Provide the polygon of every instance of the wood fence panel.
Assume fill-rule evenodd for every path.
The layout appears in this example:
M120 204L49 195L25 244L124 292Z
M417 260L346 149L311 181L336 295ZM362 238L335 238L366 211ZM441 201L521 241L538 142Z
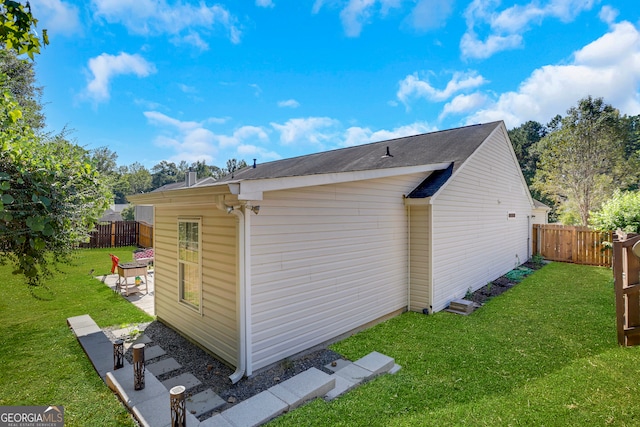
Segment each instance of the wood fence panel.
M551 224L535 224L533 228L533 253L542 255L546 260L601 266L611 266L612 256L610 245L606 245L605 242L612 242L612 233L596 231L587 227L567 226Z
M140 222L138 222L138 235L137 233L138 238L137 245L141 247L148 248L153 247L153 226Z
M153 227L144 224L143 231L144 235L140 236L140 225L135 221L119 221L115 222L96 224L94 231L89 233L90 241L79 245L84 248L104 248L130 246L134 246L153 247Z

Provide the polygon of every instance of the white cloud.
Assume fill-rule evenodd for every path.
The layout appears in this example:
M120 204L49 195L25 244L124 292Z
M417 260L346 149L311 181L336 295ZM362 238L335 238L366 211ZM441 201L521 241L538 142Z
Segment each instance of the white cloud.
M350 0L346 7L341 11L340 16L346 35L350 37L355 37L359 36L362 30L362 26L370 19L372 12L371 8L375 5L375 0Z
M255 2L258 7L271 8L275 7L275 5L272 0L256 0L256 2Z
M237 152L240 157L244 157L253 159L255 158L259 162L263 162L267 161L278 160L282 158L282 156L275 152L271 151L259 146L248 144L242 144L237 147ZM252 162L248 162L248 164L252 164Z
M189 162L194 162L198 160L204 160L210 165L221 150L236 149L241 155L249 152L248 147L252 146L250 142L268 142L268 134L263 128L255 126L244 126L235 130L229 135L215 133L205 127L206 123L219 123L219 118L210 118L201 122L195 121L185 121L177 119L156 111L147 111L143 113L149 123L162 129L162 134L156 137L154 142L158 146L171 148L177 152L170 160L175 161L185 160ZM264 156L275 155L263 150ZM257 146L255 153L261 152Z
M407 22L414 28L421 31L426 31L442 27L444 26L453 9L453 0L417 0L416 4L407 18Z
M439 120L441 120L449 114L461 114L476 110L488 102L488 97L481 93L477 92L469 95L462 94L455 97L443 107L443 111L439 116Z
M285 108L283 107L292 108L297 108L300 106L299 102L294 99L290 99L286 100L280 101L277 103L278 107Z
M39 20L39 28L46 28L50 36L54 36L58 34L67 35L72 35L81 31L81 27L79 17L79 11L77 6L60 0L31 0L30 2L34 16Z
M399 88L397 92L397 98L407 106L410 100L416 98L424 98L433 101L445 101L458 92L479 87L488 82L485 78L473 71L468 72L455 72L445 88L441 90L434 88L429 82L427 78L421 80L417 72L407 76L399 82Z
M604 22L611 25L614 23L619 13L617 10L609 6L603 6L599 14L600 19Z
M522 47L523 41L522 34L527 31L532 24L540 24L545 18L555 18L565 22L569 22L575 19L577 15L592 8L596 0L550 0L544 1L534 0L524 5L515 5L501 11L497 11L501 1L495 0L473 0L465 11L467 30L460 42L461 53L464 58L487 58L500 51ZM478 35L482 27L488 27L486 37L482 38Z
M521 83L517 91L503 93L491 105L468 118L467 123L473 123L504 119L509 127L517 126L527 120L534 120L545 123L557 114L563 114L580 99L589 95L596 97L603 97L606 102L621 110L623 114L635 115L640 114L640 32L630 21L612 25L608 33L574 53L572 63L564 65L548 65L535 70L526 80Z
M202 35L207 35L218 26L225 30L230 41L235 44L240 42L241 34L236 17L229 12L224 6L217 4L208 7L203 1L198 6L186 3L179 2L174 5L169 5L166 0L93 0L95 15L104 18L107 22L123 24L133 34L151 35L168 34L175 36L170 40L175 43L189 43L203 50L208 49L208 44L203 40ZM186 35L181 34L186 31Z
M109 91L110 82L112 78L119 75L134 74L140 77L145 77L156 72L155 66L151 63L147 62L143 57L137 54L132 55L125 53L121 53L116 56L104 53L97 57L91 58L88 62L88 66L91 73L92 77L87 86L87 92L90 97L99 102L108 100L110 96Z
M348 37L358 37L362 31L364 25L369 23L372 19L378 15L382 17L386 16L390 9L400 7L403 0L315 0L312 9L312 13L317 14L325 4L337 8L341 8L340 17L345 33ZM437 1L448 2L453 0L439 0ZM419 2L425 2L433 0L419 0Z
M288 120L285 124L271 123L271 126L280 133L280 141L285 145L301 145L305 143L310 143L316 145L320 145L326 142L329 142L335 138L336 134L336 127L339 126L339 121L326 117L311 117L307 118L297 118Z
M414 135L435 131L438 129L423 122L417 122L412 124L399 127L392 130L379 130L375 132L368 128L356 127L349 127L344 133L340 145L344 147L359 145Z

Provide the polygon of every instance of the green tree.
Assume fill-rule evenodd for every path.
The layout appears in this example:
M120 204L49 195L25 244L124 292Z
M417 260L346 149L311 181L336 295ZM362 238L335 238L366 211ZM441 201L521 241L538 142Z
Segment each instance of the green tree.
M640 233L640 191L633 191L624 192L617 190L612 197L604 203L599 211L591 212L590 223L594 228L605 231L614 231L618 229L628 232Z
M63 134L45 140L35 134L19 117L17 103L6 93L0 104L2 123L0 134L0 251L5 255L0 259L2 263L11 262L15 267L14 273L24 275L30 285L39 285L42 279L50 274L49 262L66 261L77 244L86 238L88 232L108 205L109 188L101 181L99 173L92 169L88 153L83 149L67 141Z
M152 167L151 171L152 175L152 188L156 189L170 183L178 182L180 172L176 164L172 162L168 162L164 160Z
M42 30L42 42L36 30L38 20L33 17L30 6L28 2L24 5L17 1L5 0L0 0L0 43L5 49L14 51L19 55L26 54L33 60L35 54L40 54L40 46L49 44L47 30Z
M50 262L66 261L77 244L86 238L88 232L108 205L108 188L101 179L100 174L92 168L91 161L87 151L68 141L64 132L54 136L37 134L32 126L40 126L29 119L30 114L41 110L35 107L31 112L26 105L24 115L20 103L29 98L35 99L37 94L28 92L32 85L22 85L27 92L12 94L14 88L20 86L10 84L7 75L3 74L1 78L3 92L0 96L0 251L3 255L0 259L0 263L13 263L15 274L23 274L30 285L39 285L44 277L51 273ZM25 6L15 1L0 0L0 45L7 50L12 50L19 55L26 54L33 59L35 53L39 53L41 43L35 31L36 20L32 16L28 2ZM48 44L46 32L42 31L42 44ZM29 81L30 76L26 76L24 81Z
M531 184L535 175L536 168L538 157L538 153L531 148L547 134L546 128L540 123L533 121L528 121L520 126L508 131L508 134L512 143L515 153L520 165L527 184Z
M597 207L617 188L628 185L630 169L628 160L624 155L624 131L618 110L605 103L602 98L593 98L589 96L579 101L578 106L569 109L556 128L540 140L536 145L539 155L537 168L532 187L564 207L564 211L574 209L579 217L582 225L588 225L590 211Z
M42 96L42 87L36 86L34 63L30 61L20 58L11 50L1 49L0 54L0 91L3 92L7 91L11 93L18 103L24 119L29 126L36 131L41 131L45 126L45 118L42 112L41 98Z

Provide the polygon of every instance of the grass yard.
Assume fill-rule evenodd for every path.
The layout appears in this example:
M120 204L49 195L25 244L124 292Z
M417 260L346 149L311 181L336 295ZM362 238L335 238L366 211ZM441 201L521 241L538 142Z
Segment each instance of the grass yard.
M137 322L152 321L151 317L137 308L92 277L110 273L111 263L108 253L114 253L123 260L131 259L132 248L81 250L72 265L60 265L60 271L48 282L48 289L38 289L33 296L21 278L11 274L11 266L0 267L0 296L0 390L0 405L63 405L65 409L65 426L135 426L128 413L98 376L66 323L68 317L85 314L90 314L100 327Z
M444 312L429 316L415 313L406 313L336 344L332 348L354 361L374 350L393 357L403 369L395 375L384 375L351 391L330 403L318 399L274 421L269 425L280 426L575 426L595 425L640 426L640 347L622 348L617 345L612 274L609 269L554 263L540 270L506 293L489 301L484 307L467 317Z

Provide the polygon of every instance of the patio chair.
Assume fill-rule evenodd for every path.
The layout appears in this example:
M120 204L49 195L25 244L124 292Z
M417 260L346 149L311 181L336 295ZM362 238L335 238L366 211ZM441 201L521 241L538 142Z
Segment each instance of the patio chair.
M144 249L136 249L133 253L133 260L139 263L146 263L147 266L152 265L154 261L154 248L146 248Z
M116 256L112 254L109 254L111 258L112 262L111 274L114 274L118 265L119 261L119 258Z

